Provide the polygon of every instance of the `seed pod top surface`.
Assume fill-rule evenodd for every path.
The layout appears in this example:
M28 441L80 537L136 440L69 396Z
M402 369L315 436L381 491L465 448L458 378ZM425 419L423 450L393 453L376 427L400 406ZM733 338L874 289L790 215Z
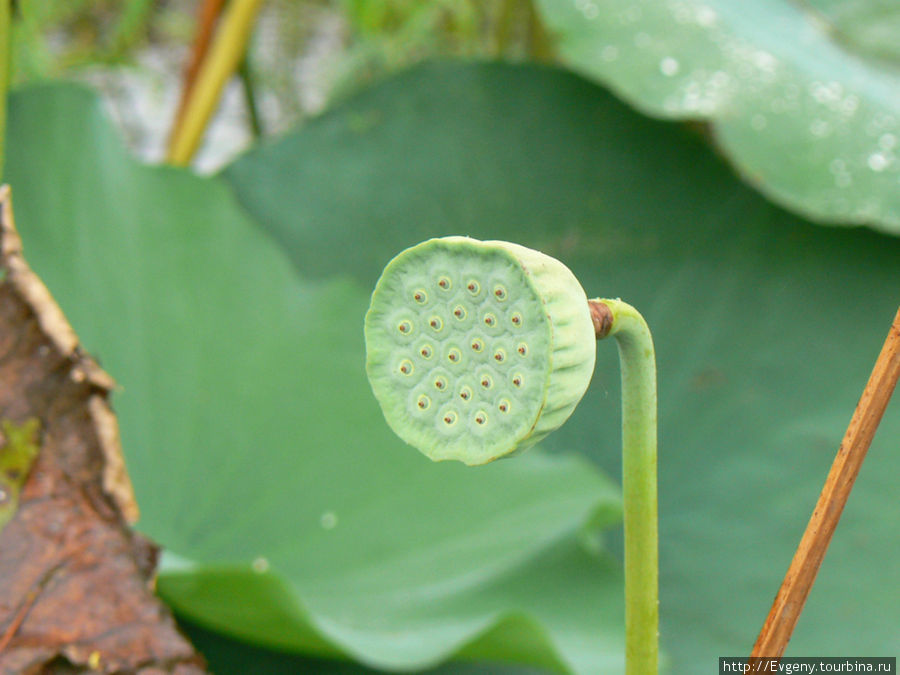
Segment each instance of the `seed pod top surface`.
M508 242L476 240L464 237L447 237L429 240L402 252L387 265L375 288L365 324L368 377L388 423L401 438L434 460L457 459L471 465L482 464L531 446L565 421L585 392L593 371L596 341L585 292L569 269L545 254Z

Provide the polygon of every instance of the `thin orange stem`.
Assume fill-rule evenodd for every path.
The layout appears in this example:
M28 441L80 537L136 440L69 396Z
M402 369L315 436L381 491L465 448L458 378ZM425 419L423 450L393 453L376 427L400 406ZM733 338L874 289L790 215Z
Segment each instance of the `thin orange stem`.
M183 120L188 101L196 82L197 76L209 50L210 44L226 0L202 0L198 8L195 34L190 57L183 74L181 95L170 133L170 144Z
M751 663L764 659L772 659L773 664L782 657L807 598L861 466L889 400L900 377L900 310L898 310L883 347L851 420L804 534L767 618L752 651Z

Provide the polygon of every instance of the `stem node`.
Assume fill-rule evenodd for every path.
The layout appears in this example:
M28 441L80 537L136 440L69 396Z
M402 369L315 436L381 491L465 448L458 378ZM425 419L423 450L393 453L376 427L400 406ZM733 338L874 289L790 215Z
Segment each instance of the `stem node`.
M609 307L601 301L597 300L588 300L591 317L594 327L597 341L608 336L613 324L613 314Z

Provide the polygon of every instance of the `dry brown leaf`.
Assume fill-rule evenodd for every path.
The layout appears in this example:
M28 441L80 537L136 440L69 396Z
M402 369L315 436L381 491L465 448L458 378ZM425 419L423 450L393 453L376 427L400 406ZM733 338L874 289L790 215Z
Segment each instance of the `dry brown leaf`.
M42 673L197 674L206 672L203 660L178 631L169 610L152 594L157 547L128 528L137 518L137 508L120 449L117 422L107 400L115 382L79 347L76 335L44 285L27 266L13 222L9 187L0 186L0 420L18 426L36 418L40 422L39 453L21 490L18 509L0 533L0 675Z

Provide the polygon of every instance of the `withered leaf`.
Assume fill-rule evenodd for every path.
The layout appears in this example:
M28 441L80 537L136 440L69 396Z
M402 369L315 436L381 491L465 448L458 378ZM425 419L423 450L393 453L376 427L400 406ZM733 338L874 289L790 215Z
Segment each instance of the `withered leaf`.
M4 423L0 446L17 449L2 466L12 466L18 507L7 510L8 520L0 533L0 675L43 673L173 673L191 675L206 672L203 660L178 632L169 610L152 594L156 547L128 527L138 515L119 445L117 422L107 399L115 383L80 347L76 336L45 286L27 266L13 222L9 187L0 188L0 418Z

